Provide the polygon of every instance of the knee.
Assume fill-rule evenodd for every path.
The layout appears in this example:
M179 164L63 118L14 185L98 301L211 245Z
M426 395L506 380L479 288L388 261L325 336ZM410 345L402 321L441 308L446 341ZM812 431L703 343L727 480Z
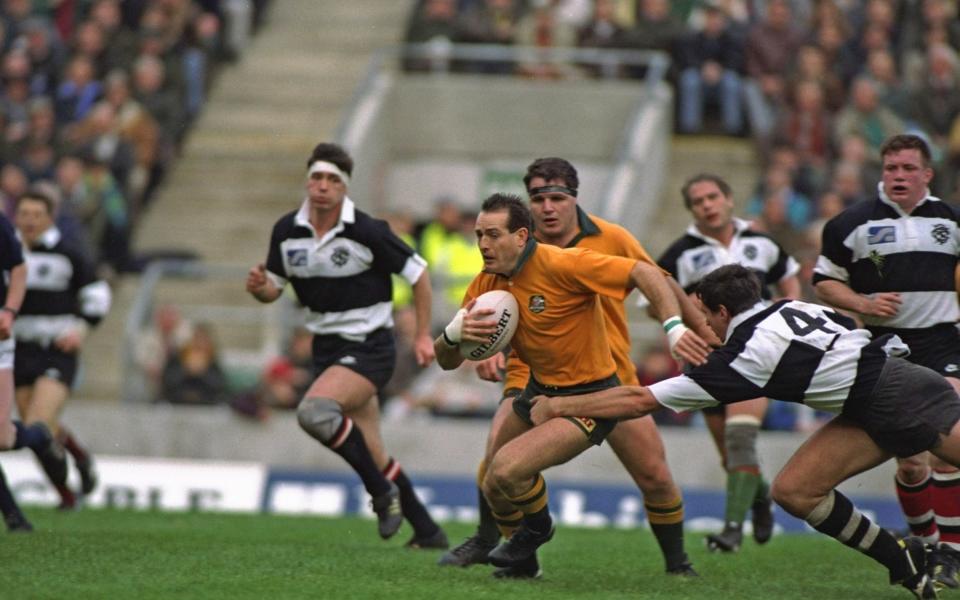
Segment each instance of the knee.
M660 498L673 495L678 492L672 478L669 468L664 460L650 461L641 468L631 468L631 475L643 494L645 498Z
M896 477L903 483L909 485L914 485L922 482L929 476L929 468L925 461L914 457L909 458L898 462Z
M725 427L725 452L728 471L747 466L755 466L759 464L756 447L760 422L750 417L742 417L734 421L728 421Z
M803 518L805 514L800 514L802 511L802 486L787 474L781 473L772 482L770 491L771 497L775 502L791 514Z
M517 480L517 475L516 470L510 462L497 457L488 466L484 482L485 494L488 490L496 495L513 496Z
M320 397L308 397L301 402L297 409L297 417L299 426L310 435L322 443L329 444L333 441L342 424L344 419L341 407L333 399Z

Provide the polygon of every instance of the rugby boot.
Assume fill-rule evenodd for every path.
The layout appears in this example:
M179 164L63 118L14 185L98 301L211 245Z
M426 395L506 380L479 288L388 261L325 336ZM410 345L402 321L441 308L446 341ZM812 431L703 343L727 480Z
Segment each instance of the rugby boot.
M752 522L753 529L752 532L755 542L762 545L768 542L772 536L774 525L774 520L772 508L772 500L768 494L761 499L755 501L751 506Z
M708 550L715 552L734 553L738 552L742 542L742 532L739 526L728 523L720 534L708 534L705 539Z
M676 566L667 569L666 573L672 576L688 578L699 577L699 574L694 569L691 562L689 560L685 560L684 562Z
M486 540L478 534L467 538L460 544L442 555L439 559L437 564L441 566L455 566L466 567L476 564L489 564L488 554L497 546L498 540Z
M404 520L401 509L399 488L393 482L389 482L390 488L387 493L372 498L371 505L378 518L378 529L380 537L384 539L388 539L397 533Z
M960 570L960 553L947 546L942 545L931 550L928 556L927 572L933 579L935 584L939 584L946 587L952 588L956 588L960 587L960 581L958 581L958 570Z
M547 532L539 532L532 530L524 523L509 539L501 543L489 553L488 557L491 564L498 567L518 566L535 554L536 550L551 539L555 532L555 528L552 524Z
M9 533L25 533L32 532L33 528L31 524L19 510L15 510L3 518Z
M404 546L412 549L447 549L449 546L449 542L445 533L442 529L438 528L436 532L429 536L420 537L415 534Z
M899 584L909 590L917 599L938 599L938 591L933 579L927 572L929 566L928 555L928 550L921 539L914 537L903 538L898 542L904 552L904 571L897 576L891 571L890 584Z
M84 460L76 460L75 463L80 475L81 485L81 493L85 496L90 494L95 488L98 482L98 476L92 458L88 457Z
M543 575L535 552L528 558L518 564L511 566L495 569L492 573L492 577L500 579L539 579Z

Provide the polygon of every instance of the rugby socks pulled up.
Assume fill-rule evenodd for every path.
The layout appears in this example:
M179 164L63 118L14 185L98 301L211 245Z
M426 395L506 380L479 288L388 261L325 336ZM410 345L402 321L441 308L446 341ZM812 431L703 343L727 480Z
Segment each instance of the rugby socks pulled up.
M500 535L505 539L509 539L513 534L521 525L523 521L524 515L519 509L507 512L501 513L494 511L492 513L494 519Z
M725 529L741 529L747 512L755 500L761 480L759 473L752 470L731 470L727 476L725 518Z
M341 425L327 446L343 458L359 476L367 492L372 496L381 496L389 492L391 488L387 479L375 463L365 442L365 438L360 430L349 417L344 416Z
M680 567L689 562L688 557L684 549L683 529L684 515L683 499L679 497L663 503L644 502L647 519L663 554L667 571Z
M844 544L861 552L887 567L891 574L891 581L898 581L910 575L904 559L904 554L895 537L887 531L874 523L856 508L849 499L836 490L832 490L822 502L804 518L815 530L830 536Z
M400 502L403 516L413 526L416 538L426 538L434 535L440 529L432 518L416 493L413 485L402 469L398 461L391 457L383 472L384 476L396 484L400 492Z
M942 471L934 470L930 479L932 483L929 487L936 526L939 533L939 543L960 552L960 470Z
M897 496L907 523L913 536L921 538L927 544L936 544L939 540L940 535L935 517L932 478L929 474L923 481L915 484L906 484L895 476L896 490Z
M477 530L477 535L482 539L491 543L498 543L500 536L500 531L497 526L497 522L490 506L482 492L482 483L486 473L486 465L485 461L481 461L477 473L477 484L478 514L479 518Z
M78 464L88 463L90 460L89 452L81 445L71 431L61 425L58 431L57 438Z
M529 530L539 533L548 533L554 524L549 513L547 488L543 476L538 473L530 490L518 496L506 498L524 515L523 520Z
M38 449L49 443L51 436L48 429L45 424L41 422L37 422L30 425L25 425L19 421L13 421L16 433L15 439L12 449L18 449L26 447L33 449Z

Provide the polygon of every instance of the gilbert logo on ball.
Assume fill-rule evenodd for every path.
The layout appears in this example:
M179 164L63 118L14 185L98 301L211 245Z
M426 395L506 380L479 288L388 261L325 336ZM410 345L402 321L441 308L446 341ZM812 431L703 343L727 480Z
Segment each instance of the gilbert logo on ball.
M488 358L499 352L508 345L516 330L519 320L519 313L517 301L510 292L499 290L494 290L480 295L470 313L483 309L491 309L495 312L484 319L497 322L496 330L483 342L462 341L459 347L461 355L466 359L476 361Z

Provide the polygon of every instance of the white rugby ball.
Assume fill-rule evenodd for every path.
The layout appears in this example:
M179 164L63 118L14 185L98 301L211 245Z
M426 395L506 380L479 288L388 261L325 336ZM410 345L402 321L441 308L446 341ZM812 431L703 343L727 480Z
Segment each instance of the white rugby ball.
M469 360L478 361L491 357L507 346L515 333L519 320L519 311L518 304L514 296L509 292L501 290L492 290L477 297L471 313L481 309L491 309L495 312L484 320L492 320L497 322L497 328L487 341L481 343L465 340L460 343L459 350L462 357Z

